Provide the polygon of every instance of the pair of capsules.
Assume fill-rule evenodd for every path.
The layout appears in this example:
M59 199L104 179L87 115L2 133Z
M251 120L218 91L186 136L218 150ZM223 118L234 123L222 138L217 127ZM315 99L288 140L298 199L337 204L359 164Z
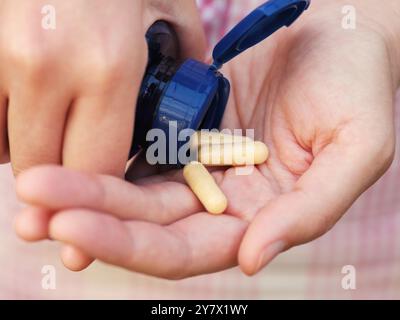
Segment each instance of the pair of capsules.
M220 214L224 212L228 205L228 200L217 184L213 177L208 171L205 166L233 166L256 165L264 163L267 160L269 153L267 146L263 143L247 137L231 135L213 132L200 132L195 133L191 138L191 148L197 150L198 161L193 161L186 165L183 170L183 175L186 182L208 212L212 214Z

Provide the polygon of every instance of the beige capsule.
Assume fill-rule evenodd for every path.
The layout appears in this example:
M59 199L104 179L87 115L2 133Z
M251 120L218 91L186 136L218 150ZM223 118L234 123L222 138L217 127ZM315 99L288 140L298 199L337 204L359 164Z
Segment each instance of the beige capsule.
M183 175L187 183L191 189L203 205L208 212L212 214L220 214L224 212L227 208L228 202L226 197L216 183L212 176L204 166L200 163L196 161L192 161L184 167L183 171Z
M262 164L268 159L269 151L267 147L264 143L259 141L251 142L247 142L241 143L228 143L216 145L204 145L200 146L198 154L198 159L203 165L210 166L231 166L254 165Z
M218 132L208 131L198 131L192 135L190 142L190 148L197 148L202 145L215 144L226 144L237 143L254 142L254 140L249 137L236 135L232 135Z

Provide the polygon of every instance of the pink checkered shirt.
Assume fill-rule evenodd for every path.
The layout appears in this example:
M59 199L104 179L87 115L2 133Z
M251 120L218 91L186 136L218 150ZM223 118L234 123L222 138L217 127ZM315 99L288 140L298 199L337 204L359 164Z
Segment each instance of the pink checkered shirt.
M196 299L237 299L318 298L400 298L400 143L398 138L396 155L393 165L383 178L365 193L361 197L332 231L316 241L291 250L277 258L271 265L258 275L252 278L247 278L236 269L214 274L173 282L156 279L122 270L96 262L92 267L81 273L72 273L64 269L58 259L58 244L48 242L32 245L23 243L17 239L12 230L13 215L19 208L13 189L13 179L8 165L0 168L0 298L44 298L48 299L63 298L87 298ZM261 0L198 0L210 45L215 43L225 31L247 12L258 4ZM57 271L57 289L48 291L41 288L41 268L47 264L55 266ZM357 290L344 290L341 285L342 268L346 265L353 265L357 270ZM400 139L400 103L397 103L395 116L397 135Z

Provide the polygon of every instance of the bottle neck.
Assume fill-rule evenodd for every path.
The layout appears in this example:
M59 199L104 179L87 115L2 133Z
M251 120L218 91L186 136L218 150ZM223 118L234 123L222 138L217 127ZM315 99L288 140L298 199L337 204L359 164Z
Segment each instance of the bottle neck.
M150 64L147 69L145 75L139 94L136 108L135 125L132 147L130 154L130 158L138 153L142 149L146 147L146 137L147 133L152 127L155 113L156 115L159 103L166 89L168 84L178 69L180 65L177 61L170 57L163 57L159 64Z

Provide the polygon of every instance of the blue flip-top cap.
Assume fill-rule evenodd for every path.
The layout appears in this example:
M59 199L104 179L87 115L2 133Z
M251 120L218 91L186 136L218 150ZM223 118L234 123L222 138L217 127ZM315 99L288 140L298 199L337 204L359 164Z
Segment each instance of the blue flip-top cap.
M213 51L214 67L218 69L225 63L249 48L260 42L272 34L283 26L290 26L309 6L311 0L270 0L253 11L231 30L216 46Z
M218 43L213 52L214 62L211 66L202 62L191 59L186 60L180 64L169 62L169 58L164 57L161 61L157 61L148 69L140 93L141 98L137 113L132 155L149 145L145 137L151 128L160 129L173 144L164 151L169 164L183 165L182 161L175 158L188 140L179 136L186 129L198 130L219 128L230 94L230 83L218 70L222 65L249 48L260 42L282 27L289 26L308 8L311 0L269 0L247 16ZM148 36L148 43L154 35L156 45L162 44L159 38L160 29L167 28L165 25L157 25ZM163 33L170 34L168 29Z

